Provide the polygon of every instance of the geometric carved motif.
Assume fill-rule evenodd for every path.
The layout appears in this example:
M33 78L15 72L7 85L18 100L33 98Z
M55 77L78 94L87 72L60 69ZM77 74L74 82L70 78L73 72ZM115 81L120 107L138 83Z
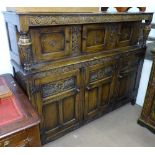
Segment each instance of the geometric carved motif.
M113 70L112 66L109 66L109 67L95 71L96 72L91 72L90 77L90 82L92 82L100 79L106 76L108 76L112 75L112 70Z
M75 64L72 64L70 65L57 68L44 72L41 72L37 74L34 74L34 77L37 78L49 76L51 76L51 74L56 74L63 73L67 72L71 70L78 69L84 67L88 67L98 64L103 64L110 61L112 61L117 60L121 57L117 55L113 57L105 57L98 59L96 59L92 60L79 63ZM48 65L47 68L48 70Z
M72 49L73 55L76 55L80 52L81 48L80 50L80 44L79 40L81 39L81 26L77 25L76 26L72 26Z
M77 24L99 23L106 22L119 22L125 20L125 21L150 20L151 22L152 16L152 15L148 13L149 14L131 14L133 15L127 14L102 14L98 14L94 15L90 14L82 15L82 13L79 17L79 14L71 16L68 14L61 15L57 14L50 15L30 16L28 18L28 24L29 26L48 25L60 25Z
M43 85L42 86L42 92L43 98L48 97L48 96L56 94L66 90L71 89L75 87L75 78L69 78L71 79L66 79L64 80L51 83Z

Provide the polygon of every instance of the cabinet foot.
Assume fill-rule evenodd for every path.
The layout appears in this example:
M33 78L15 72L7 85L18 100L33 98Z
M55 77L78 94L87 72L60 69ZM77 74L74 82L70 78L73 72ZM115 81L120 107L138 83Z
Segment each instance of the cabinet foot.
M131 101L131 105L135 105L136 104L136 100L134 99L132 100Z

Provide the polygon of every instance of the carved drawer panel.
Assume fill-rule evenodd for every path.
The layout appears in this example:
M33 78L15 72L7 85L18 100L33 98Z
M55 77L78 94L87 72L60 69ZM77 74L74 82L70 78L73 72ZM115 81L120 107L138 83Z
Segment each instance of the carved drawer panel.
M34 28L30 30L32 41L32 50L33 52L34 60L39 61L45 61L57 59L62 58L66 56L69 56L71 52L71 38L70 40L71 35L71 31L70 26L60 26L56 27L52 27Z
M136 45L138 42L140 30L140 23L138 22L128 22L124 23L121 23L119 29L118 34L117 47L123 47L125 46Z
M42 117L42 120L41 125L44 133L43 134L42 138L43 143L48 141L48 139L54 139L54 137L58 135L62 132L66 132L66 130L68 130L78 123L80 118L80 104L81 106L80 97L80 72L77 68L77 70L73 70L65 73L52 75L50 76L39 79L36 79L35 82L36 87L38 87L38 91L35 92L34 96L37 97L37 103L42 103L39 105L42 105L40 113Z

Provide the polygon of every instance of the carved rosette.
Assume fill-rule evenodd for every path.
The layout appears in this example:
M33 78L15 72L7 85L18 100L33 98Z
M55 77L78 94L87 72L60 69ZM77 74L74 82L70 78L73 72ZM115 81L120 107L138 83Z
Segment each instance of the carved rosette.
M32 45L31 47L32 43L31 40L29 36L30 35L23 33L25 34L21 34L19 38L18 44L20 51L22 62L23 66L25 71L30 71L31 69L31 61L32 57L31 59L32 55L31 56L32 49Z

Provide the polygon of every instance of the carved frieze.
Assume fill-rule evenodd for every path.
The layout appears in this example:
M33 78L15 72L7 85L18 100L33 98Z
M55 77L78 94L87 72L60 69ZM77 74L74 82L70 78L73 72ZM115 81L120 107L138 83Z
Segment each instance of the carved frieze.
M112 66L110 66L108 67L103 69L103 68L96 71L90 73L90 82L92 82L103 78L104 77L112 75L112 70L113 70Z
M98 64L103 64L108 62L117 60L119 59L119 55L112 57L106 57L98 59L91 60L83 62L77 63L78 64L73 64L66 66L61 67L50 70L46 72L42 72L37 74L34 74L33 77L36 78L48 76L52 74L56 74L68 72L72 70L75 70L83 67L87 67Z
M29 22L29 26L46 25L62 25L75 24L96 23L100 23L104 22L104 23L108 22L112 22L129 21L135 21L146 20L150 20L152 19L152 15L150 14L131 14L133 15L127 14L93 14L95 15L89 14L63 14L65 15L59 14L53 14L51 15L42 15L38 16L38 15L29 16L28 18Z
M62 81L53 82L48 84L44 84L42 87L42 92L43 98L48 97L48 96L56 94L69 89L75 88L75 78L69 78L71 79L60 80Z

